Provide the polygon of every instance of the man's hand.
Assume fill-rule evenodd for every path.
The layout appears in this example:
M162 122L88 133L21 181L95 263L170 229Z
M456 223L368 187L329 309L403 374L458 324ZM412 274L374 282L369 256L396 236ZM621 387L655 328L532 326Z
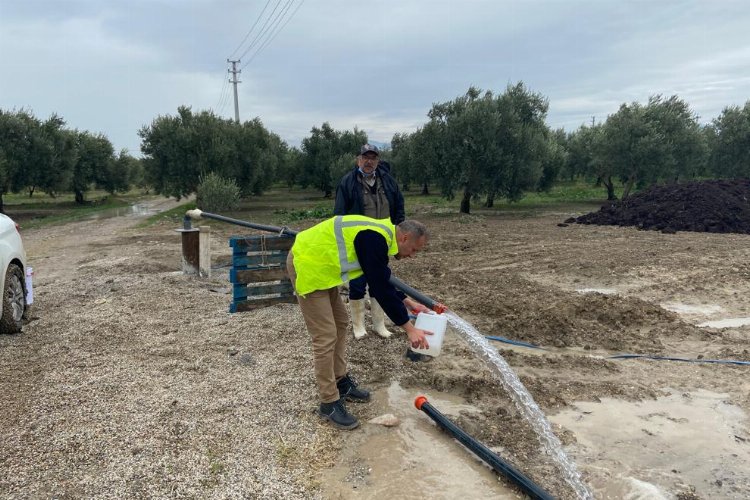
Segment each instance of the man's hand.
M408 311L412 311L417 314L423 312L427 313L431 312L429 308L418 302L408 297L403 300L403 302L406 307Z
M433 333L425 330L419 329L414 326L410 320L401 327L406 331L411 347L415 348L424 349L429 349L429 344L426 337L429 335L433 335Z

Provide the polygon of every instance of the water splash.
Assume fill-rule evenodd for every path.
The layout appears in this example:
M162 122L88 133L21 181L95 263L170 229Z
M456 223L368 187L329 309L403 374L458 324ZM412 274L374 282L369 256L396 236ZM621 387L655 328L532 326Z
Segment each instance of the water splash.
M520 412L528 421L536 433L541 443L558 465L566 481L573 489L579 499L588 500L594 498L588 490L574 464L566 455L559 440L554 434L546 417L515 373L505 360L473 326L452 312L445 312L449 322L467 342L477 356L486 362L492 374L504 387Z

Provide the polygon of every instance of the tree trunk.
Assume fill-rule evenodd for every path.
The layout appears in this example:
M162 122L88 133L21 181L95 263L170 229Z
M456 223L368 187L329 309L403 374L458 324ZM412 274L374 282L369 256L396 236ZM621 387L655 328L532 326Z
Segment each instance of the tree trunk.
M488 193L484 206L488 208L490 208L494 206L494 201L495 193Z
M83 204L84 202L84 193L81 191L76 189L74 192L75 192L75 200L76 204Z
M636 175L631 175L629 178L622 195L622 200L624 201L628 196L634 184L636 179Z
M616 198L614 190L614 186L612 181L611 176L608 176L606 180L602 179L602 183L606 186L607 192L607 199L608 201L612 201L616 200Z
M33 186L28 188L29 196L29 198L33 197L34 192L35 190L35 186L34 188Z
M427 182L424 182L422 186L421 195L427 196L428 194L429 196L429 191Z
M0 193L0 213L5 214L4 207L3 195L1 191Z
M460 204L460 213L470 214L470 209L471 193L467 187L464 191L462 200Z

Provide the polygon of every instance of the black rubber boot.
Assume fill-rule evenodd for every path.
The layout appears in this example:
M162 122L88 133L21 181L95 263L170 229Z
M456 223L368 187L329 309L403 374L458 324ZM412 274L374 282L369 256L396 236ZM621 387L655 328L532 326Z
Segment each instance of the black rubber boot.
M330 403L322 403L319 408L318 413L320 417L329 421L337 428L349 430L353 429L359 426L359 421L352 415L348 412L344 404L343 399L338 399L340 400Z
M369 391L363 389L359 389L355 380L348 374L336 382L341 398L348 401L360 403L369 402L371 398Z

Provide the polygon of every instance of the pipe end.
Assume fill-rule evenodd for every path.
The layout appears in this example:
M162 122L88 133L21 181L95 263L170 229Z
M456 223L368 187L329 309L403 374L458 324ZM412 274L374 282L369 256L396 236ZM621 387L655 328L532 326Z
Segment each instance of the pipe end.
M186 212L186 216L191 218L197 220L201 218L202 212L201 210L196 208L196 209L189 210Z
M416 408L420 411L422 409L422 405L427 402L427 398L423 395L421 395L416 398L414 403Z

